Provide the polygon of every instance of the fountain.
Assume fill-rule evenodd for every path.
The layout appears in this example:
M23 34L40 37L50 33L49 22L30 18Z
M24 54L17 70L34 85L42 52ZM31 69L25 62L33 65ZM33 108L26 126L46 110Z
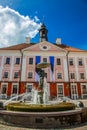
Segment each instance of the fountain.
M75 111L75 105L76 103L72 102L74 101L66 97L56 99L53 101L49 100L48 91L48 87L47 80L45 76L44 68L46 68L50 66L50 64L48 63L41 63L36 66L39 70L38 75L39 73L40 78L39 83L39 85L37 89L33 88L32 91L32 93L25 93L12 98L4 103L4 107L8 108L6 109L8 110L2 111L0 113L2 120L11 124L21 125L22 126L34 128L58 128L58 127L71 125L72 123L77 124L78 124L82 122L82 110L80 109L76 109ZM79 117L79 121L78 119Z

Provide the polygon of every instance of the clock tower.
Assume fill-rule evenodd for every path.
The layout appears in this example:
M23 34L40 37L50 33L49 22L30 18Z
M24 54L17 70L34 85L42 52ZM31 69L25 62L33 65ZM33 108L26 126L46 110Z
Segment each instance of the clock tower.
M47 35L48 31L46 28L46 25L45 27L44 22L41 26L40 31L39 29L40 37L40 42L47 41L48 41Z

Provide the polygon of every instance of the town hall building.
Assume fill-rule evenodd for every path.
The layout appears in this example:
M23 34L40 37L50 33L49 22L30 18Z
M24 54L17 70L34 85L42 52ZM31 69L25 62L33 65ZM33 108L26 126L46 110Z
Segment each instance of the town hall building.
M66 97L64 96L74 99L83 99L87 98L87 51L75 48L62 44L61 39L57 37L55 44L49 42L47 36L48 30L47 30L45 25L43 23L39 31L40 35L39 43L31 43L29 39L27 37L25 43L23 43L12 46L1 48L0 49L0 99L7 99L15 96L19 94L32 92L32 88L38 89L39 83L39 75L37 69L37 64L45 62L50 64L50 66L44 69L48 87L49 100L50 99L61 97Z

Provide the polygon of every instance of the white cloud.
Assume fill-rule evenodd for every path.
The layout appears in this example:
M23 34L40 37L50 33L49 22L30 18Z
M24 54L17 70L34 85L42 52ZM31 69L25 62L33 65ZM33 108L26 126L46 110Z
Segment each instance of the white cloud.
M26 36L28 36L32 38L35 37L35 36L38 32L38 28L40 27L40 23L37 23L39 20L37 16L36 16L32 19L31 20L29 16L24 16L22 15L18 12L8 7L5 7L5 8L1 6L0 7L0 47L7 46L8 46L19 43L24 42Z

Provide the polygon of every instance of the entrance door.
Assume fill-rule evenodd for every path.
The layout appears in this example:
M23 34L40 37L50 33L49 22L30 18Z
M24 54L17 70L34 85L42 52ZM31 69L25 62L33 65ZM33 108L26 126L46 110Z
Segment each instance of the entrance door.
M72 99L77 99L78 98L77 85L75 84L71 84L71 95Z

